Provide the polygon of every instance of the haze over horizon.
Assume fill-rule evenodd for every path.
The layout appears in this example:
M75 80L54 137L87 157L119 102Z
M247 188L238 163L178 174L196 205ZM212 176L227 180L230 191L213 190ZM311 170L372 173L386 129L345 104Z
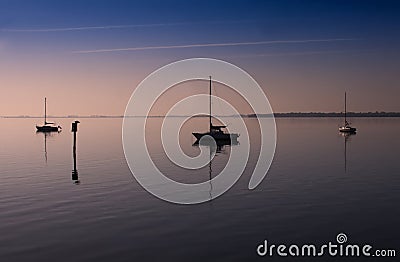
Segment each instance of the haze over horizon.
M57 2L47 0L39 1L0 1L0 115L29 115L38 116L43 114L43 97L48 97L49 115L123 115L127 103L136 86L150 73L167 64L178 60L196 57L207 57L224 60L239 66L255 78L265 92L275 112L339 112L343 110L343 93L347 90L349 97L349 111L360 112L376 111L399 112L400 54L400 20L398 16L400 5L395 1L339 1L321 2L273 1L269 2L249 1L149 1L143 2L121 1L79 1ZM194 83L185 85L186 94L207 92L207 88ZM246 114L251 112L244 106L240 112ZM172 90L170 97L177 96Z

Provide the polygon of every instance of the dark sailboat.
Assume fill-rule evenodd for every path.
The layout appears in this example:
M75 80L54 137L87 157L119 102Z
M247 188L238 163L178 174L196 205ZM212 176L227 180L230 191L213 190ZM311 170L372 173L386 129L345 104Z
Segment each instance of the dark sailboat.
M37 132L58 132L62 129L61 126L56 126L55 123L49 122L47 122L47 100L45 97L45 107L44 120L44 124L45 125L41 126L36 125Z
M211 94L212 82L211 77L210 75L209 86L209 131L204 133L195 133L197 132L192 133L198 141L204 136L211 136L217 143L221 141L223 141L229 143L237 143L237 140L239 136L239 134L234 133L230 134L221 130L227 127L223 125L213 125L212 122L212 108L211 101L212 97Z
M345 91L345 96L344 119L344 125L340 127L339 128L339 132L346 133L356 133L357 129L356 128L351 126L349 122L347 120L347 98L346 93Z

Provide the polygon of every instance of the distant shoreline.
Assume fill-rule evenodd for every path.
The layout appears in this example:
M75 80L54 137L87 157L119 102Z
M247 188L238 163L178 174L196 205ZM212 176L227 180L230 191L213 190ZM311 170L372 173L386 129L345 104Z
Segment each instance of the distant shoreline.
M275 118L334 118L343 117L343 113L339 112L332 112L328 113L318 112L291 112L289 113L275 113L273 114ZM348 112L347 117L357 118L368 117L387 117L400 117L400 112ZM87 116L83 115L71 115L67 116L48 116L48 118L124 118L123 115L114 116L110 115L91 115ZM240 115L223 116L226 117L236 117L255 118L257 117L262 118L266 118L271 117L271 114L247 114L238 116ZM43 118L43 116L34 116L23 115L19 116L0 116L0 118ZM147 116L149 118L162 118L166 116ZM133 118L137 117L140 118L145 116L125 116L125 118ZM169 116L172 117L191 117L182 115L183 116ZM197 117L205 117L203 116L194 116ZM216 117L220 117L217 114Z
M274 113L274 117L278 118L291 117L318 117L316 118L323 117L343 117L345 113L339 112L331 112L327 113L317 112L292 112L288 113ZM347 117L400 117L400 112L347 112ZM257 117L271 117L271 115L265 114L250 114L246 116L252 118Z

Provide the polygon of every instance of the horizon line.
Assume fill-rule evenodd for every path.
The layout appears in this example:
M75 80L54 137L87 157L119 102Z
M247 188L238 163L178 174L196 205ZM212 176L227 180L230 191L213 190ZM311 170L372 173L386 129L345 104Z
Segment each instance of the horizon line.
M55 116L49 115L48 118L120 118L143 117L190 117L189 115L172 115L168 116L164 115L155 115L145 116L143 115L139 116L127 115L129 116L121 115L60 115L53 115ZM340 115L345 113L343 112L314 112L310 111L308 112L274 112L272 113L274 116L279 115L333 115L335 116ZM347 114L360 115L396 115L400 116L400 111L377 111L373 112L371 111L367 112L363 112L347 112ZM271 115L271 113L249 113L251 114L226 115L213 115L216 117L251 117L258 116L262 117ZM21 115L2 115L0 118L42 118L45 116ZM208 115L197 115L192 117L208 117Z

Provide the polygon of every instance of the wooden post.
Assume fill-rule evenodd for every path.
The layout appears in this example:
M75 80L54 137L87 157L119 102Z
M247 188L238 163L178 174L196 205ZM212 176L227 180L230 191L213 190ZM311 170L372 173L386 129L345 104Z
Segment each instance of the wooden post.
M72 176L72 180L75 181L76 184L79 184L80 182L79 180L77 167L76 162L76 134L78 130L77 127L78 123L81 123L78 121L76 121L72 123L72 130L71 130L73 133L73 165Z

